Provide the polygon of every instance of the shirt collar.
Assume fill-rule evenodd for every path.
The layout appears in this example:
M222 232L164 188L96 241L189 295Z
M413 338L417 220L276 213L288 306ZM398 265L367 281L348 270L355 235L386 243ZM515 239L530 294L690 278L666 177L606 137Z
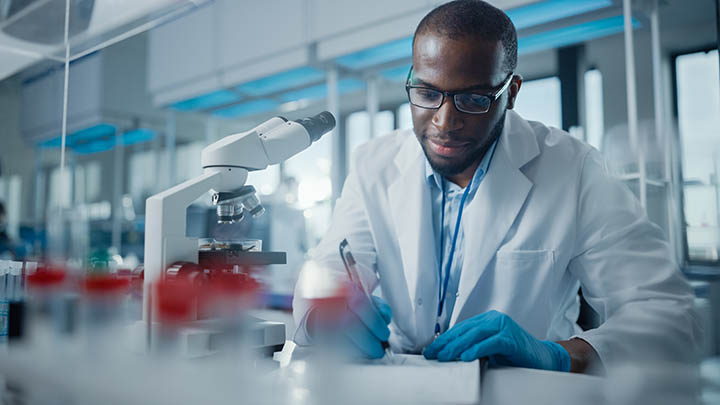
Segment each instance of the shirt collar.
M480 181L488 171L497 143L497 139L496 139L485 154L473 177L472 186L474 188L478 186ZM430 185L434 185L439 190L443 189L441 186L443 179L442 175L434 171L426 157L425 160L425 170L427 179Z

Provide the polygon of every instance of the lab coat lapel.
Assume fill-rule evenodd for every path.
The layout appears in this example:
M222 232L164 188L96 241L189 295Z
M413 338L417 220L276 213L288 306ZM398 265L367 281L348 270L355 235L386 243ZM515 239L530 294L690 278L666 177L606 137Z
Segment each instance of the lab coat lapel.
M451 326L456 322L477 283L491 261L519 213L533 184L520 170L523 165L539 154L539 148L530 126L511 109L507 114L504 131L500 138L488 172L479 186L473 199L467 206L463 226L465 235L464 258L455 306L451 319Z
M428 329L417 323L431 318L436 298L437 288L437 259L435 249L430 192L425 172L425 158L415 136L408 137L395 160L399 173L398 179L390 186L388 192L393 221L399 244L403 267L412 306L415 310L416 330Z

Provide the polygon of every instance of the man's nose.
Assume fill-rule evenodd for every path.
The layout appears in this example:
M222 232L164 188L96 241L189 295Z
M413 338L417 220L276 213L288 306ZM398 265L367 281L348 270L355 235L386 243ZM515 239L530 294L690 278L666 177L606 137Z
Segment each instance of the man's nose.
M441 132L449 132L463 128L463 121L459 111L455 107L453 97L445 97L443 103L435 112L432 119L433 125Z

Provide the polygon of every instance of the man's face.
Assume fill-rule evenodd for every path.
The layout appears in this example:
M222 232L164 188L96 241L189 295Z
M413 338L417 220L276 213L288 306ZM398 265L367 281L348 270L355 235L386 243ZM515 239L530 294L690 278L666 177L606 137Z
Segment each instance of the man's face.
M451 98L447 97L439 109L427 109L411 106L414 131L433 169L445 176L452 176L463 173L471 168L473 172L486 150L502 131L506 109L511 108L520 85L520 78L513 78L513 83L491 106L486 114L470 114L458 111ZM484 41L470 37L454 40L435 33L424 33L416 37L413 49L413 84L451 92L472 89L474 93L487 94L494 92L503 84L509 72L503 70L503 47L501 41Z

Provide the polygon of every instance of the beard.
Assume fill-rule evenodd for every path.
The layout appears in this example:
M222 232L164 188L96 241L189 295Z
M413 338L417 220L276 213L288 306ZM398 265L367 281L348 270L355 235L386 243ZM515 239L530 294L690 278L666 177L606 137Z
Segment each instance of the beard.
M427 160L434 171L444 177L454 176L463 172L472 165L479 162L492 144L501 134L504 128L506 112L505 110L501 117L491 130L486 142L479 145L462 156L452 160L444 159L433 159L428 152L425 142L420 142L422 148Z

